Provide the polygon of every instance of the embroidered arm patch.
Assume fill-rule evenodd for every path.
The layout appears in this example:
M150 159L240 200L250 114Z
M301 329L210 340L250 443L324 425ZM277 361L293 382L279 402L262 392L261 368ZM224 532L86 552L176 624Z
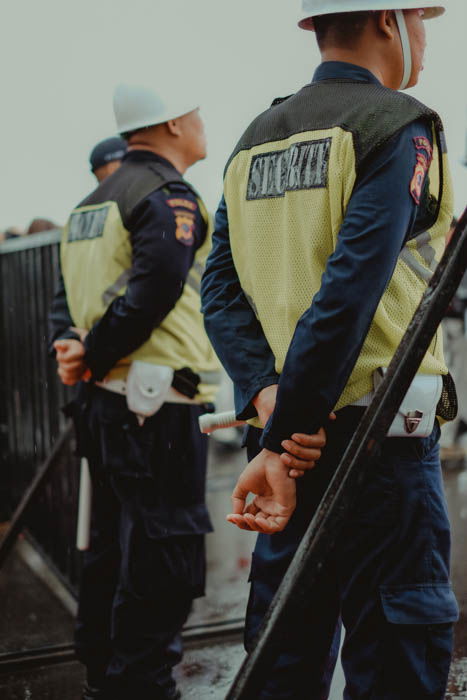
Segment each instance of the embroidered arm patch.
M196 218L194 213L185 210L175 209L174 212L176 226L175 235L177 240L184 245L189 246L193 246L195 239L194 235L196 224Z
M420 204L420 200L423 184L431 163L433 155L433 150L428 138L424 136L413 137L416 154L416 161L412 178L409 187L410 193L417 206Z
M183 207L195 212L197 209L197 205L193 202L187 199L179 198L170 198L172 199L167 199L167 203L170 207L174 208Z

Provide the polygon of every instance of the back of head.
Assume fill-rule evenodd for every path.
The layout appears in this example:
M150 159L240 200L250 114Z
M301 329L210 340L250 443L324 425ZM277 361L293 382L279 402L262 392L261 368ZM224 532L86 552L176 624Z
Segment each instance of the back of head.
M121 161L126 152L127 144L121 137L115 136L103 140L96 144L92 150L89 159L91 171L94 172L99 168L108 164L114 161Z
M301 28L315 31L318 44L324 60L342 60L362 65L378 76L381 82L388 87L401 90L414 86L423 67L423 58L426 42L422 19L429 19L443 14L445 10L444 6L439 5L437 0L426 0L421 6L418 0L303 0L302 4L304 17L298 22Z
M335 46L339 47L352 48L357 44L366 25L371 18L373 13L370 11L360 11L356 12L348 12L320 15L313 18L314 29L318 45L321 50L328 46Z
M31 222L26 232L27 235L38 233L46 231L53 230L60 228L58 225L50 220L42 218L34 218Z

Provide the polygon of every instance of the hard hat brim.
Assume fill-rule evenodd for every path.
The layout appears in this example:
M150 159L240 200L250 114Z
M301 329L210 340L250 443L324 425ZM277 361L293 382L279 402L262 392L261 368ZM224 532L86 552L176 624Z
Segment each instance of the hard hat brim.
M435 7L429 7L423 8L425 12L423 19L426 20L438 17L445 13L445 8L441 6ZM312 16L307 16L298 21L298 26L302 29L310 31L314 31L315 30ZM326 14L323 11L320 15ZM405 8L399 8L402 9L407 9Z
M171 88L166 86L166 91L170 96L169 100L164 96L164 92L156 91L150 86L121 83L115 87L113 101L118 133L123 134L147 127L156 126L181 117L194 111L199 108L199 98L188 90L178 90L174 92Z
M124 125L120 125L119 131L120 135L133 131L166 123L172 120L178 119L200 108L199 104L171 112L166 113L157 118L139 119L130 122L126 122Z

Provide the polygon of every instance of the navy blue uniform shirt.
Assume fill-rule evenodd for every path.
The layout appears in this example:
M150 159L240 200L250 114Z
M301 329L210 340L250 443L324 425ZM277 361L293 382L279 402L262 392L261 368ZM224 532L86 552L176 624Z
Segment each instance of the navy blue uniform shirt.
M221 200L216 216L213 244L202 285L202 298L206 329L217 354L234 382L236 413L242 420L257 415L251 401L261 389L279 381L279 386L275 410L264 431L262 445L273 451L282 452L281 442L296 432L314 433L322 426L341 395L357 359L379 302L392 276L400 251L412 232L419 208L409 190L417 160L413 137L424 136L432 143L432 134L426 122L417 121L402 130L377 151L359 174L338 237L336 249L328 260L320 289L298 322L280 379L275 371L274 357L258 321L241 288L233 262L229 239L228 214L225 201ZM320 64L314 75L313 81L344 78L379 84L377 78L368 70L349 63L331 61Z
M181 294L196 252L205 240L207 226L202 216L195 195L182 183L176 183L151 193L136 206L127 225L131 237L132 255L131 275L125 292L111 303L103 316L90 331L85 341L86 354L85 360L92 373L93 379L101 380L118 361L132 353L148 339L153 331L174 307ZM59 338L78 337L68 329L74 324L68 307L63 280L61 277L50 317L52 342ZM195 214L195 225L191 237L185 238L176 235L177 230L176 211L185 209L179 200L188 200L196 205L196 210L186 208L190 215ZM150 160L167 164L166 160L149 151L137 150L128 152L124 159L139 162Z

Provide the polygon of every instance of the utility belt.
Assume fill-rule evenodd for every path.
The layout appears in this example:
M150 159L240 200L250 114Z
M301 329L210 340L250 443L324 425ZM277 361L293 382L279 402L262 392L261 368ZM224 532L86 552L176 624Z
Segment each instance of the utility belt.
M103 389L125 396L129 410L136 414L141 426L145 419L155 414L164 403L169 403L201 405L195 398L200 383L215 383L219 381L220 376L219 372L194 373L189 367L174 371L171 367L139 361L134 361L131 365L126 379L105 379L94 384Z
M389 437L412 437L419 438L428 437L432 432L437 414L437 410L443 389L443 379L441 375L423 374L417 374L411 384L392 423L387 435ZM379 367L373 374L373 390L351 405L355 406L369 406L388 369Z

